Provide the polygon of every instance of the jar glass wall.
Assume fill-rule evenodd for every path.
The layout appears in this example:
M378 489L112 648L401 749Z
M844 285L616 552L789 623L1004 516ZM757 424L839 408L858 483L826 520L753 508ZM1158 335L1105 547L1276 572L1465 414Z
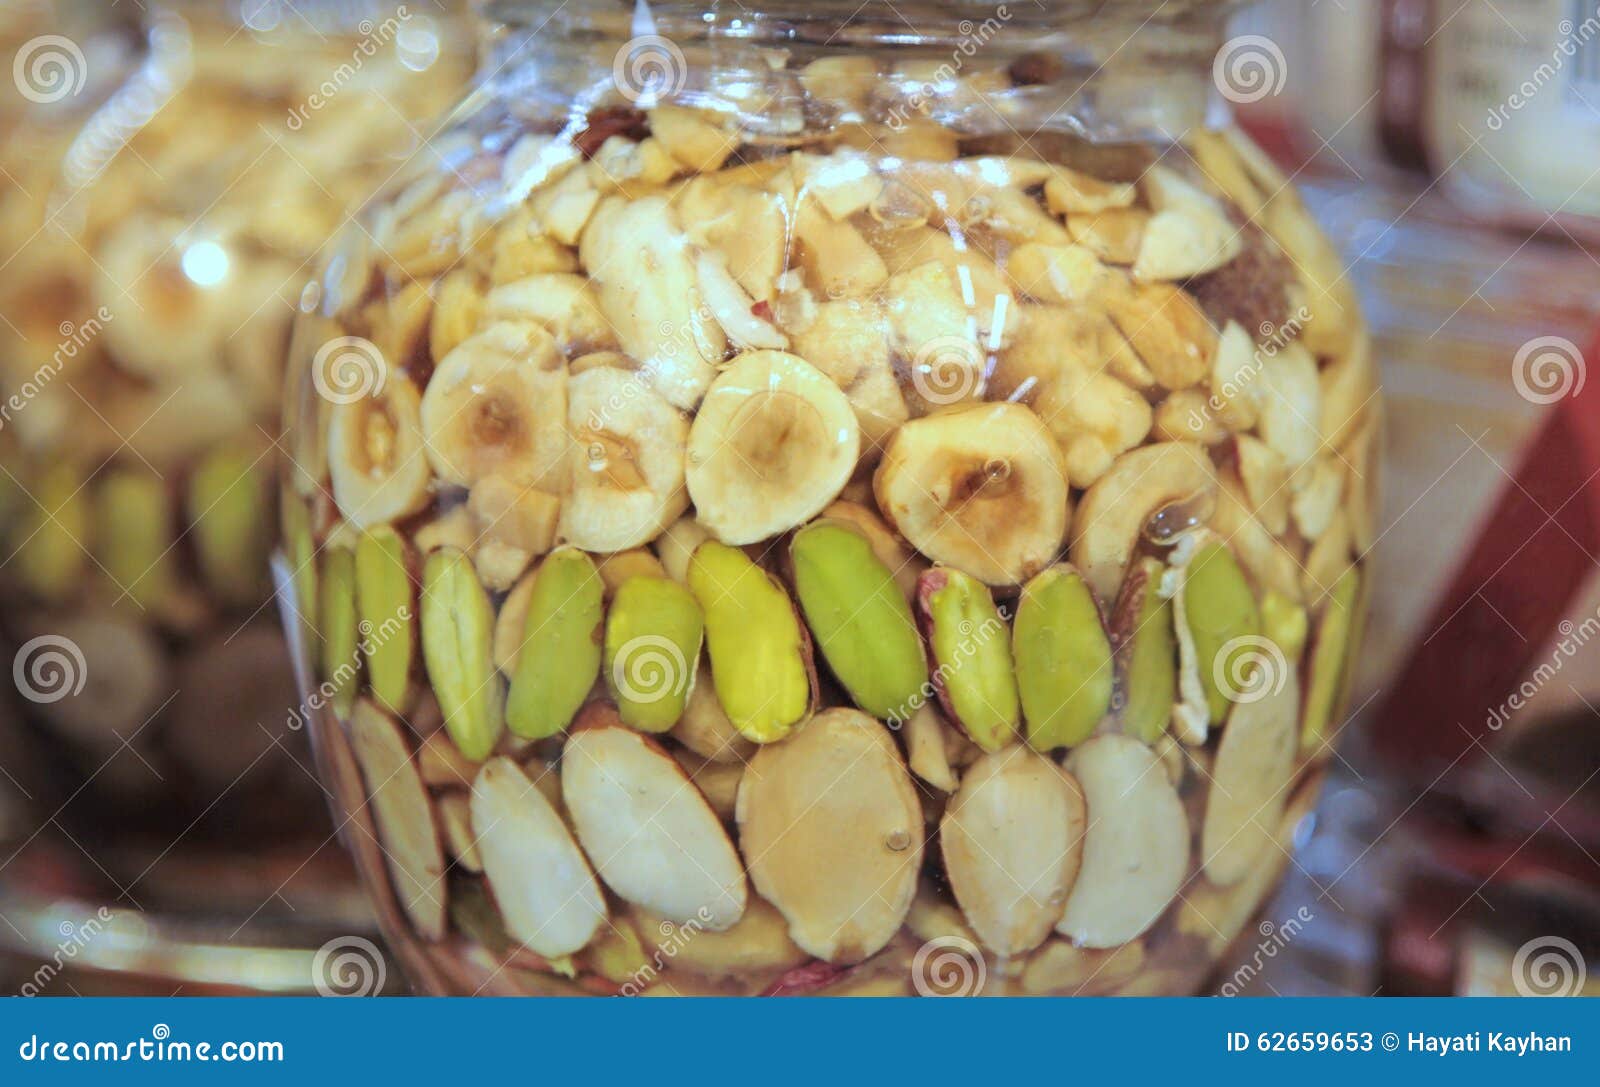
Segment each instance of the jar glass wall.
M282 572L322 766L398 953L421 989L444 992L1188 992L1197 988L1280 874L1336 733L1372 539L1376 394L1366 335L1338 259L1272 162L1213 114L1210 76L1219 6L895 4L821 3L757 10L720 5L500 3L491 74L436 142L436 163L388 188L336 245L296 324L286 411L292 457Z

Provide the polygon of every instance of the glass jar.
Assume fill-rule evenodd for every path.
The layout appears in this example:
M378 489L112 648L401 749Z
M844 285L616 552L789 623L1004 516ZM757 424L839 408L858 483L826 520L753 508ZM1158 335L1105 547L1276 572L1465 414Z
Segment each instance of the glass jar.
M1338 260L1279 171L1211 108L1218 5L819 3L767 10L716 4L496 4L490 73L438 140L432 165L386 189L336 245L297 322L286 413L293 459L281 575L323 771L397 954L421 990L454 993L1184 993L1197 988L1278 878L1339 724L1373 530L1375 378L1365 332Z
M126 842L146 830L165 857L177 831L187 846L260 828L317 828L316 784L293 749L295 681L271 616L267 558L274 530L281 370L298 292L315 249L343 223L352 201L393 173L430 130L420 126L450 103L471 70L457 26L381 3L178 3L150 4L138 25L98 4L54 3L42 33L18 49L16 75L29 107L6 145L28 168L6 174L0 304L8 315L0 364L0 460L6 485L0 626L28 727L52 752L35 800L86 843Z

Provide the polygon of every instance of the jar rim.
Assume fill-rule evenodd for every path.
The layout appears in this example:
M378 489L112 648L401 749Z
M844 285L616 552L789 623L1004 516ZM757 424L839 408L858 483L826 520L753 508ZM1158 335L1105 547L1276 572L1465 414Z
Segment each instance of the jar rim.
M593 0L580 6L558 0L484 0L480 10L488 22L514 28L573 33L604 33L638 37L658 17L686 30L697 21L706 33L755 38L797 37L807 40L800 28L821 23L833 37L888 41L897 37L918 41L941 38L941 32L986 16L1018 28L1049 31L1095 20L1114 20L1144 26L1216 21L1249 0L1022 0L1015 4L976 0L803 0L754 9L740 5L723 14L721 0Z

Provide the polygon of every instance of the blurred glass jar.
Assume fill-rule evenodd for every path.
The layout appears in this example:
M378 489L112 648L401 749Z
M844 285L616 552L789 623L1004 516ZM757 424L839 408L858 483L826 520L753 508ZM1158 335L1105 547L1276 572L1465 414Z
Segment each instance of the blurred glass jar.
M1600 156L1600 8L1590 0L1529 0L1506 6L1487 0L1352 0L1336 6L1277 3L1250 8L1218 60L1261 78L1240 96L1252 125L1271 133L1323 170L1371 181L1390 165L1429 171L1457 211L1480 223L1573 238L1592 244L1600 239L1600 181L1592 168Z
M490 77L435 142L434 165L386 190L337 244L297 323L289 383L283 591L290 600L320 761L396 953L421 989L437 992L1190 992L1276 881L1339 722L1371 543L1377 398L1366 334L1336 257L1279 171L1237 131L1206 126L1220 5L1054 4L1049 9L851 2L732 11L719 5L498 3Z
M279 380L295 303L315 249L344 222L353 201L394 172L421 144L430 120L455 98L471 69L458 24L378 3L179 3L150 4L132 37L96 4L56 3L49 35L30 41L15 73L33 103L7 150L23 160L5 200L0 304L7 314L0 371L0 455L7 487L1 619L26 717L55 746L63 822L111 837L137 826L186 828L201 812L230 833L255 823L309 825L316 804L260 804L266 790L317 792L283 744L295 721L293 679L267 611L266 557L273 537ZM107 58L126 59L109 81Z

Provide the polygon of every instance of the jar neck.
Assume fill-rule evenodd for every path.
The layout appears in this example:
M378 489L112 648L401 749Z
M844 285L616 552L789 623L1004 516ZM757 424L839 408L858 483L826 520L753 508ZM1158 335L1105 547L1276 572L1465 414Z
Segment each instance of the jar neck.
M492 92L529 96L554 108L563 97L590 109L671 102L731 115L745 129L778 137L795 123L792 107L805 113L804 68L820 60L847 61L870 84L850 108L829 117L831 123L904 124L924 119L976 136L1056 130L1099 141L1171 139L1224 115L1210 72L1230 0L1060 0L1055 3L900 0L892 5L874 0L808 0L757 11L737 3L625 0L561 4L554 0L485 0L484 77Z

